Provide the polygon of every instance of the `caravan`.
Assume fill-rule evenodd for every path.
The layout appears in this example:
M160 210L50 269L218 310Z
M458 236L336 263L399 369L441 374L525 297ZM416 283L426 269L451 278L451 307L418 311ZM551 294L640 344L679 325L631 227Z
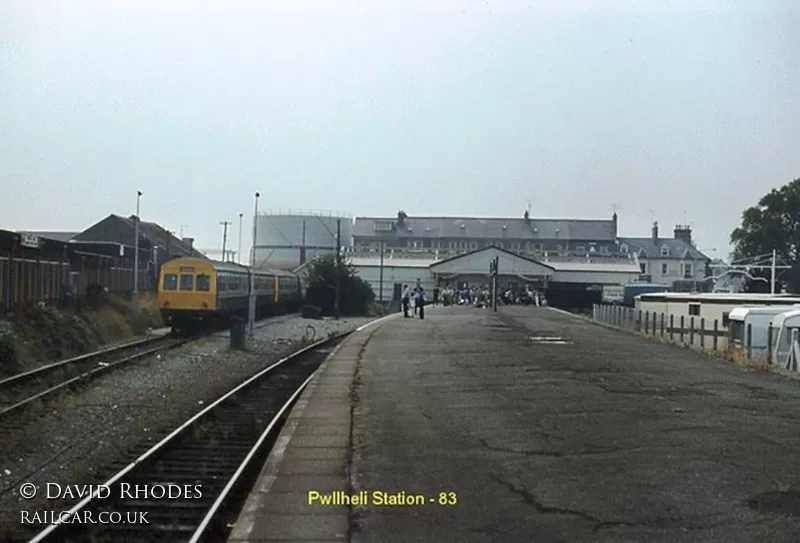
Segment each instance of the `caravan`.
M800 309L793 310L777 315L774 319L772 325L774 329L773 351L774 363L786 369L798 371L798 359L800 359L800 342L798 339L800 336Z
M766 357L768 344L769 330L776 316L794 310L800 310L800 305L796 304L792 306L748 307L736 307L729 312L729 341L728 345L737 350L749 350L748 357L755 359ZM749 324L751 333L748 349L747 329ZM777 331L773 330L773 340Z

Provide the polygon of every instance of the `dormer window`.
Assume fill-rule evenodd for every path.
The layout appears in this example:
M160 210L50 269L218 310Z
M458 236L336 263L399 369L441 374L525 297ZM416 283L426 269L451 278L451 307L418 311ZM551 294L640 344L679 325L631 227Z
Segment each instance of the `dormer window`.
M620 249L621 253L626 254L627 254L629 249L627 244L622 244L620 247Z
M669 257L670 255L669 247L666 245L662 245L661 250L661 256L664 257Z

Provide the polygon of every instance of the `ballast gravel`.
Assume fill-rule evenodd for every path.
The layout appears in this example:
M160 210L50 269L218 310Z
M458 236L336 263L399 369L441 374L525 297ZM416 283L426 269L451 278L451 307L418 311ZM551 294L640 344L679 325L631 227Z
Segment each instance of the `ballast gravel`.
M30 535L33 526L25 524L25 519L33 519L36 512L67 510L80 500L67 497L48 499L48 482L51 496L69 485L101 484L122 467L114 464L129 461L131 451L143 452L217 398L251 376L308 343L356 328L375 319L369 318L351 318L336 320L308 320L292 315L262 321L256 330L254 345L246 352L229 351L228 333L217 334L115 370L87 385L84 389L67 392L15 420L0 421L0 540ZM19 489L25 483L31 483L37 487L36 497L26 500L21 497Z

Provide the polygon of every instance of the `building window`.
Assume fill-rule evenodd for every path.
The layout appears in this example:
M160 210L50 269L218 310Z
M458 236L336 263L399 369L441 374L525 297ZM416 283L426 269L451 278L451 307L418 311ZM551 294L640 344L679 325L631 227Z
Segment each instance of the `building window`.
M628 248L627 244L622 244L620 247L620 251L623 253L627 254L628 252Z
M661 256L664 257L669 257L670 251L669 252L669 247L665 245L664 244L661 248Z
M640 263L640 269L642 274L646 273L646 263Z
M700 304L698 303L690 303L688 308L690 317L691 316L699 316L700 314Z
M576 247L576 251L579 252L585 252L586 249L584 245L577 245Z
M687 278L692 276L692 264L690 263L685 263L684 266L684 274Z
M668 275L668 264L666 263L662 263L661 270L661 274L664 275Z

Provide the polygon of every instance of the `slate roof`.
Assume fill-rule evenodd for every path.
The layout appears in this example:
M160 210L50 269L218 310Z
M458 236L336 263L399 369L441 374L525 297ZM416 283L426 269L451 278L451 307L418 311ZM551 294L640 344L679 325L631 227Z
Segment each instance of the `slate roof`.
M376 221L397 223L397 217L356 217L353 229L353 237L448 238L521 239L611 241L616 240L616 229L614 219L553 219L493 218L455 217L422 217L410 216L405 219L403 228L390 231L376 231L374 226Z
M179 238L173 235L156 223L140 221L139 226L140 232L154 243L163 247L167 247L167 240L169 240L170 253L174 254L179 253L183 256L189 256L205 260L209 258L199 251L190 247ZM135 229L135 214L127 218L121 218Z
M694 260L710 260L710 258L692 246L684 240L671 238L658 238L656 242L651 237L643 238L619 238L620 245L624 244L628 245L628 253L641 252L642 257L650 259L671 259ZM661 256L661 248L666 245L669 249L669 257Z

